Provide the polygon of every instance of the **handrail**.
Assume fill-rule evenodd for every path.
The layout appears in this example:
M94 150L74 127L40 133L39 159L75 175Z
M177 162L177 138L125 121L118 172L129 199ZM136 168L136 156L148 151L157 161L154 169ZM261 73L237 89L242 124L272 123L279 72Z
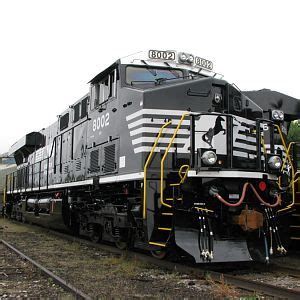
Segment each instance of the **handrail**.
M176 136L186 116L190 115L191 114L187 112L182 115L180 120L169 143L161 160L161 165L160 191L160 202L163 206L171 208L172 206L164 202L163 196L164 182L164 162L169 152L170 148L173 143Z
M296 142L290 142L287 149L287 155L283 161L281 169L282 172L285 166L285 164L287 160L289 153L291 149L291 146L294 144L296 144Z
M292 174L292 182L294 182L294 180L295 174L294 167L289 154L290 146L291 146L290 144L288 148L287 146L284 139L280 126L276 124L273 125L277 128L277 129L279 133L282 143L283 146L285 150L287 157L288 160L291 166ZM277 211L278 213L289 209L293 206L294 206L295 202L295 190L294 183L292 185L292 203L288 205L284 208Z
M167 121L169 122L164 123L159 132L156 138L149 155L144 166L144 181L143 200L143 219L146 219L147 211L147 171L148 165L149 165L153 155L155 149L162 134L164 129L172 123L172 121Z
M181 179L180 182L181 185L185 180L187 176L188 172L190 168L190 166L188 165L182 165L179 170L179 172L178 172ZM185 172L183 176L182 175L181 173L184 168L186 168Z

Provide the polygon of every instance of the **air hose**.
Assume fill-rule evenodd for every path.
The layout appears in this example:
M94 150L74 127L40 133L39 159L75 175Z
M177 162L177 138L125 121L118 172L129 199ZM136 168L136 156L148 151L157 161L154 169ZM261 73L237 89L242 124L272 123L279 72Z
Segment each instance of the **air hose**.
M272 208L278 206L280 203L281 205L281 199L280 195L276 195L275 198L276 198L276 202L273 204L271 204L263 200L256 190L254 186L251 183L247 182L243 185L242 194L239 200L235 203L231 203L226 200L220 195L215 187L212 187L209 191L210 195L216 198L221 202L226 205L232 207L236 207L242 204L246 195L246 193L248 186L250 186L255 195L260 202L266 206Z

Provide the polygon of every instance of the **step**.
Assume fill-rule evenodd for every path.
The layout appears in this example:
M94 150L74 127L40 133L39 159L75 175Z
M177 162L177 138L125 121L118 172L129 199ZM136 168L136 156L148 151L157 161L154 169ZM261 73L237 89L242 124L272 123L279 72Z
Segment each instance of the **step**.
M166 247L166 243L162 242L149 242L149 244L162 247Z
M292 214L292 216L296 217L300 217L300 214Z
M160 214L167 216L172 216L174 214L172 213L165 212Z
M181 201L184 199L180 198L175 198L177 199L171 198L167 198L164 200L169 201L175 201L173 200Z
M172 229L173 228L159 227L158 226L158 230L167 231L171 231Z
M300 237L290 237L291 240L300 240Z
M288 227L293 228L300 228L300 225L291 225Z
M169 185L172 187L175 186L180 186L180 183L174 183Z

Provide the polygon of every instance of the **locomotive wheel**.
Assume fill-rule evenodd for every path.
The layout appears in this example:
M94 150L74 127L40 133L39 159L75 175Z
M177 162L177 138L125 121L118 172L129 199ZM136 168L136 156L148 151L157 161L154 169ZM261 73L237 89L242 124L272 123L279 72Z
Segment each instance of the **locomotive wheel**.
M167 255L167 250L163 249L159 249L161 250L154 250L150 251L152 256L156 258L162 260L163 258L164 260Z
M117 241L116 240L115 244L117 248L121 250L125 250L126 249L128 245L127 246L127 242Z
M92 235L90 236L90 240L94 243L99 243L102 239L102 229L97 226L96 225L93 229Z

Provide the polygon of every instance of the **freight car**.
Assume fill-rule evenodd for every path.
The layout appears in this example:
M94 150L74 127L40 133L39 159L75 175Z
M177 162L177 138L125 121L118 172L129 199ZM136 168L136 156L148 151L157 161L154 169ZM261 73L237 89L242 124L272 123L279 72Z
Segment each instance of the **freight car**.
M150 251L155 257L162 258L171 252L187 258L191 258L196 262L225 262L258 259L269 260L269 253L286 253L280 234L284 218L294 203L294 182L295 174L284 136L284 114L280 109L265 110L214 71L212 62L185 52L152 50L132 55L118 60L91 80L89 92L63 112L55 123L39 132L29 133L11 147L10 152L16 159L18 170L7 177L7 197L10 213L20 220L39 223L53 227L64 228L78 234L89 236L94 241L104 240L115 243L119 248L134 247Z

